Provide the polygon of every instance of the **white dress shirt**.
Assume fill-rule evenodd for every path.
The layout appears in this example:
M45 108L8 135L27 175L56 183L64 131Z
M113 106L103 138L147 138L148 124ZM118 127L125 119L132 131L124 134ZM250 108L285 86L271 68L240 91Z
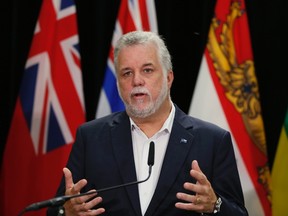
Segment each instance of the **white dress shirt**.
M147 163L150 143L152 140L155 144L155 156L154 165L152 169L151 175L148 181L138 184L138 188L139 192L140 200L142 215L144 215L150 202L155 190L157 184L161 169L164 157L168 143L172 127L175 113L175 108L172 103L172 108L170 113L168 117L164 123L161 129L150 138L148 138L145 134L134 122L130 117L130 119L132 134L133 149L136 172L138 181L146 179L148 176L149 171L149 167Z

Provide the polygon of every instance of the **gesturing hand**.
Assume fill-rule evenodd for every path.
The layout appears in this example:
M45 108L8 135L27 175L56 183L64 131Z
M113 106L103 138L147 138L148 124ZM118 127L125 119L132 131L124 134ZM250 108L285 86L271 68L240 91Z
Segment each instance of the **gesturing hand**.
M180 192L176 194L177 198L186 202L177 202L175 205L177 208L186 210L195 211L201 213L212 213L214 208L215 203L217 199L216 195L209 181L201 170L196 160L193 160L191 165L192 169L190 171L191 178L192 177L196 179L196 184L191 183L189 182L185 182L183 187L187 190L195 192L195 195L191 195L186 193L182 193Z
M104 212L105 212L105 208L91 209L95 206L101 202L102 202L102 198L100 197L95 197L94 199L90 200L90 199L94 197L97 193L93 194L79 197L73 198L67 201L64 205L65 211L65 215L68 216L77 215L86 216L99 215ZM63 170L65 178L65 182L66 188L65 195L70 195L79 194L81 189L87 184L87 180L86 179L82 179L78 181L78 182L74 184L71 171L67 168L64 168Z

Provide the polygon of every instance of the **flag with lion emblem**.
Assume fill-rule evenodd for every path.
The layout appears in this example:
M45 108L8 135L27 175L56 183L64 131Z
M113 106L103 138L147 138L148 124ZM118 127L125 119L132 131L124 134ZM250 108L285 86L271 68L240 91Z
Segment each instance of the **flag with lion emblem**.
M230 131L232 136L237 163L243 190L246 207L250 215L257 216L271 216L271 190L270 186L271 182L270 172L268 164L264 126L261 113L260 98L257 79L256 77L250 40L250 36L246 10L244 0L218 0L215 9L215 14L211 22L208 37L206 49L205 49L190 108L189 115L201 118L214 123Z

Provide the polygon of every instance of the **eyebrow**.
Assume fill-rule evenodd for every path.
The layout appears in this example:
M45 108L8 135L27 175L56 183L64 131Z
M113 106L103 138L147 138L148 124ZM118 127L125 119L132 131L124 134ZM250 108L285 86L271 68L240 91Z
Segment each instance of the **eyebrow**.
M149 66L154 66L154 64L152 63L146 63L142 66L144 67Z

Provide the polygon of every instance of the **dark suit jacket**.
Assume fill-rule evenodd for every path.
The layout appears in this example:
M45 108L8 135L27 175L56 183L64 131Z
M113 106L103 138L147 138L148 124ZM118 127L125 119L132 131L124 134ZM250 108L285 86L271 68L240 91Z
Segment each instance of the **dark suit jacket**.
M159 179L156 189L146 212L144 216L171 216L200 215L197 213L176 209L174 204L178 201L176 197L176 192L188 192L183 189L184 182L196 182L189 174L192 160L197 159L201 169L205 174L211 183L214 190L222 199L221 211L216 215L238 216L248 215L244 205L244 201L232 144L230 134L219 127L187 115L183 112L175 105L176 109L175 118L172 129L171 134ZM133 154L130 123L129 118L125 112L118 112L105 117L88 122L79 127L69 160L67 166L72 171L74 183L83 178L87 179L88 183L87 187L82 192L92 189L99 189L130 182L137 181ZM102 206L106 209L105 216L140 216L141 214L138 191L138 186L134 185L99 193L103 198ZM56 196L64 194L65 187L63 178ZM49 209L48 215L57 215L53 209Z

